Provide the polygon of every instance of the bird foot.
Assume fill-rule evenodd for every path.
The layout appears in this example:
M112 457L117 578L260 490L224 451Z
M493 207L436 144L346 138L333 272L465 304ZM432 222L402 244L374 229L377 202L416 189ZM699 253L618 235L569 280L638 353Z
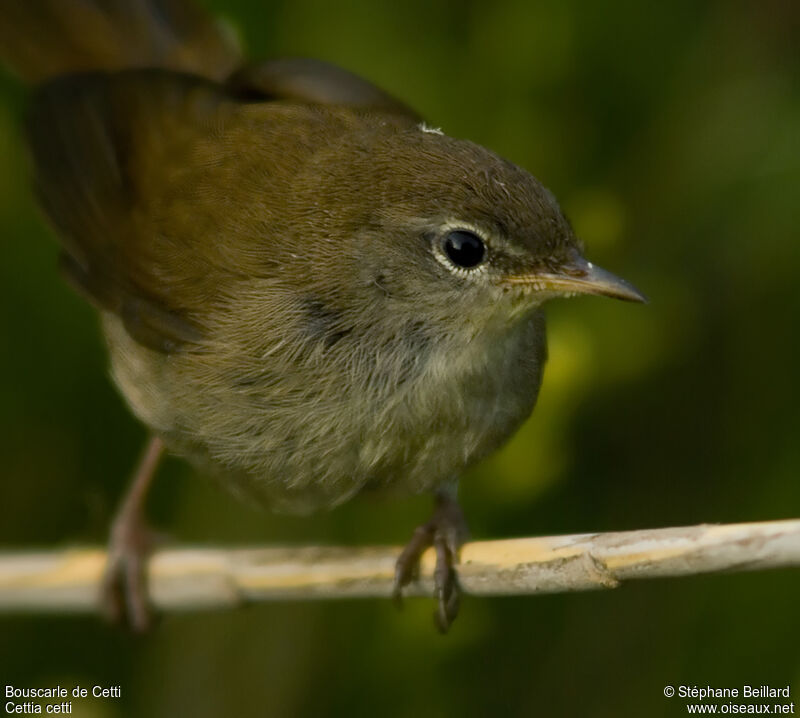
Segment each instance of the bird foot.
M146 447L121 506L112 524L108 552L108 558L101 586L101 608L108 619L116 623L127 623L134 631L142 632L148 629L153 621L148 599L147 574L147 562L155 541L155 534L147 525L144 518L144 502L164 450L163 441L153 436Z
M137 633L146 632L152 625L153 617L148 597L147 570L148 559L155 542L155 533L147 526L139 513L122 513L115 520L112 528L108 551L108 558L101 586L101 601L103 612L107 619L113 623L127 625Z
M400 605L402 600L402 589L418 577L421 556L428 547L434 547L436 556L434 575L435 596L437 600L437 609L434 614L435 623L440 633L446 633L458 614L460 599L460 590L455 565L458 561L459 551L468 538L468 530L463 513L458 503L452 496L443 493L437 495L434 514L428 522L416 528L411 539L399 556L396 563L393 598Z

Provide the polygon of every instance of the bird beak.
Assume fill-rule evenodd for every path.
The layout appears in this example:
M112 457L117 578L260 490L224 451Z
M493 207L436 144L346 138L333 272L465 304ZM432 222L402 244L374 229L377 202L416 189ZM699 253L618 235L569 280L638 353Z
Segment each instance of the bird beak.
M527 285L538 291L548 291L566 295L579 294L589 294L605 296L626 301L646 303L648 299L630 283L580 257L579 257L557 272L546 272L507 277L505 281L510 284Z

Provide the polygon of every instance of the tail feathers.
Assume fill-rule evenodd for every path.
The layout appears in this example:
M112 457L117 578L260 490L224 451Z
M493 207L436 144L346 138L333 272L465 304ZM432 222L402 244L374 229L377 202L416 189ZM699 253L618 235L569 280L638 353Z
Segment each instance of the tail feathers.
M229 28L217 22L189 0L0 0L0 61L6 64L27 83L36 84L59 75L83 71L112 71L137 68L159 68L194 74L214 80L223 80L242 62L238 44Z

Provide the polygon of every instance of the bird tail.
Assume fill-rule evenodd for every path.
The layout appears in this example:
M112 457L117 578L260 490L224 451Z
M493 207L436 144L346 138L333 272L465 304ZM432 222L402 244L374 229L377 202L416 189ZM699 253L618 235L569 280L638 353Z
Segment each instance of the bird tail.
M241 53L235 35L227 26L211 17L190 0L0 0L0 61L29 84L37 84L59 75L85 71L113 71L138 68L159 68L194 74L218 81L228 77L241 61Z

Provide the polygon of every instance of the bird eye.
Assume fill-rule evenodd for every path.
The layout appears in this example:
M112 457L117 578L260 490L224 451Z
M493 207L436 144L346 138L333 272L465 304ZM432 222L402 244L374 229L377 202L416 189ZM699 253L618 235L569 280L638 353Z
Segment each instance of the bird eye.
M470 269L475 267L482 262L486 254L486 247L484 242L477 234L466 230L452 230L445 235L443 243L444 252L451 262L459 268Z

